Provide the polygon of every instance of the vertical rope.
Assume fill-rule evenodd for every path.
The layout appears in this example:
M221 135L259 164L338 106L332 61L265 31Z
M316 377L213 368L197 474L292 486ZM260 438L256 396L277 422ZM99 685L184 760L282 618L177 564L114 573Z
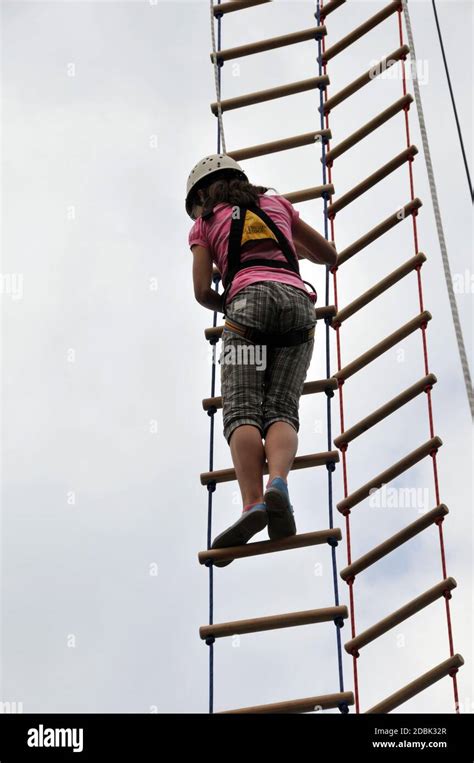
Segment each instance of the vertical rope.
M356 634L355 619L355 602L353 588L354 578L347 580L349 586L351 637L354 638ZM356 714L360 712L359 688L357 659L360 654L356 653L353 657L353 668L355 707ZM344 497L348 496L348 485L346 451L348 446L341 447ZM328 97L328 87L324 92L324 101L322 89L320 99L321 128L329 129L329 113L324 114L324 102ZM350 509L345 513L346 527L346 545L348 564L351 564L351 554ZM344 432L344 417L343 380L338 385L340 424L340 431ZM336 350L338 371L342 368L341 355L340 327L336 326ZM326 75L327 71L327 64L323 65L321 52L325 52L325 37L320 41L319 64L319 73ZM331 269L333 277L334 303L338 311L337 266ZM332 166L327 166L324 154L323 165L323 176L324 182L332 183ZM328 224L327 199L325 199L324 215L325 219L325 237L328 238L327 228ZM334 217L330 217L330 232L331 240L335 241ZM329 285L330 281L328 268L326 274L326 304L328 304L329 294ZM329 344L329 321L326 326L327 332L327 347ZM330 141L327 140L327 150L330 150ZM330 375L330 371L327 366L327 375ZM326 167L327 169L327 181L326 178ZM329 359L327 354L327 364Z
M440 248L446 285L458 349L471 416L474 417L474 399L471 376L465 346L452 280L451 269L444 234L436 186L423 111L417 73L417 63L409 12L406 0L402 0L405 23L410 51L412 80L426 165ZM399 9L398 14L401 24L401 13ZM401 31L400 36L404 38Z
M210 637L206 639L206 643L209 647L209 713L213 714L214 698L214 637ZM216 482L210 482L207 487L208 491L207 537L207 548L210 549L212 541L212 521L213 497L216 487ZM213 471L214 463L214 445L215 423L215 414L217 410L214 406L207 411L210 418L209 443L209 471ZM208 562L209 576L209 625L213 624L214 589L213 588L213 564ZM211 340L212 348L211 393L211 397L215 397L216 377L216 351L217 339ZM215 291L219 292L219 284L220 276L214 276ZM213 326L217 326L217 313L215 310L213 320Z
M216 41L214 21L214 13L213 0L210 0L210 12L211 32L213 59L215 83L218 118L218 144L217 153L220 153L220 142L222 138L222 147L223 153L226 153L226 147L223 122L221 102L221 68L222 62L218 64L217 56L217 52L221 50L221 24L222 14L217 14L218 24L218 40L216 48ZM218 0L219 5L222 0Z
M337 621L336 626L336 635L339 685L340 691L344 692L344 683L342 657L341 632L343 621ZM334 524L333 513L333 478L334 464L327 464L329 528L333 528ZM331 545L331 554L335 605L339 607L339 595L337 569L336 549L337 541ZM328 390L326 394L327 446L329 452L332 448L332 427L331 406L332 390ZM326 319L325 323L326 365L326 378L330 378L330 320ZM324 139L321 139L323 185L326 184L326 144ZM328 196L324 193L324 236L328 240L328 216L327 212ZM325 288L325 304L329 305L330 286L329 267L326 267ZM324 129L324 120L322 108L323 102L323 92L321 87L319 91L320 105L320 128ZM317 40L318 48L318 64L319 76L322 75L321 53L322 49L321 37ZM323 0L318 0L315 15L318 27L320 24L320 16ZM344 712L348 712L348 705L339 708Z
M214 647L215 637L208 637L205 642L209 647L209 714L214 713ZM210 482L207 487L208 493L207 540L207 548L211 549L212 539L212 521L213 497L216 487L216 482ZM214 450L215 418L216 408L212 407L207 411L210 418L209 443L209 472L213 471L214 465ZM207 564L209 571L209 625L213 624L214 590L213 581L213 565L211 561ZM215 397L216 379L216 354L217 339L211 340L212 350L211 391L211 397ZM221 108L218 105L219 115L217 130L217 153L220 153L221 135L225 153L225 147ZM216 91L219 105L221 86L221 75L220 68L215 63L214 68L216 76ZM211 1L211 24L214 61L216 61L216 49L212 0ZM217 50L221 50L221 21L222 13L218 17L218 43ZM219 294L220 275L216 273L213 277L214 289ZM217 327L217 311L213 312L213 327ZM221 0L217 0L220 5Z
M445 599L448 639L450 656L454 656L453 636L449 600L450 594L445 591ZM412 72L416 66L416 62L406 0L402 0L403 9L407 26L407 31L412 58ZM442 518L438 522L441 562L443 578L447 578L447 573L442 524ZM433 474L436 502L437 506L440 501L436 449L432 454ZM422 325L422 345L425 370L425 374L429 374L429 367L426 334L426 325ZM434 426L431 395L431 388L427 388L426 392L427 396L430 437L434 436ZM420 313L423 309L423 290L420 266L417 270L417 282ZM456 674L458 669L452 672L455 711L459 714L459 704ZM402 18L402 9L399 7L397 14L400 45L404 45ZM412 214L415 253L419 252L416 214ZM410 137L408 108L404 108L404 114L407 145L410 146ZM412 160L409 160L409 179L411 199L415 197L413 177ZM434 179L429 161L429 151L426 140L425 157L429 166L430 186L433 182L434 193L436 199L436 190L434 186ZM401 60L403 94L406 95L406 82L405 61ZM419 94L418 83L415 74L413 79L415 95L418 91L417 104L418 106ZM421 129L423 119L420 100L419 116ZM423 125L422 134L426 139L426 132ZM449 264L447 262L449 276L450 278Z

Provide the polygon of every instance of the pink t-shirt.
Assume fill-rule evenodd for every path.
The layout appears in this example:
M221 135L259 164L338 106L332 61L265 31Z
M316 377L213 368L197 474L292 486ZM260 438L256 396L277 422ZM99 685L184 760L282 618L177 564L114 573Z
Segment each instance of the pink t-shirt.
M190 248L197 243L210 251L213 260L224 280L227 270L228 238L230 230L232 205L224 202L215 205L213 216L207 220L199 218L195 221L188 238ZM304 291L312 301L316 301L315 295L309 292L300 277L292 271L262 266L253 266L239 271L234 278L226 301L227 305L240 290L251 284L261 281L276 281L294 286ZM296 254L292 236L292 229L300 214L287 199L279 195L259 195L260 207L266 212L285 235ZM242 262L257 257L287 261L280 249L276 247L268 248L268 240L264 245L256 244L241 255Z

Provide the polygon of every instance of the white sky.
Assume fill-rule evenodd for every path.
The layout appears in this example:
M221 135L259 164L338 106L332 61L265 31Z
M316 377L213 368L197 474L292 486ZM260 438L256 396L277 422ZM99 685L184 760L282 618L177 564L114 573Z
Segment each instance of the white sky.
M2 6L3 274L21 275L21 294L3 293L2 650L0 700L22 702L26 712L207 712L207 649L197 631L208 620L207 571L196 562L206 543L207 495L198 474L207 470L208 422L200 401L209 395L210 362L203 331L213 317L193 300L187 235L191 224L183 209L187 173L200 157L216 150L216 122L208 106L215 98L207 1L181 2L3 2ZM434 314L428 330L430 368L440 380L433 393L436 432L444 441L438 460L442 501L451 509L444 526L449 574L459 582L451 603L455 646L468 663L458 676L462 710L472 709L472 543L471 428L445 288L415 106L410 111L411 140L420 148L414 166L415 192L424 202L418 220L420 248L429 258L422 271L426 308ZM219 710L338 691L334 625L329 623L216 641L215 650L215 710ZM472 273L471 206L430 2L409 2L417 55L423 63L421 89L447 244L454 274ZM215 572L215 622L333 605L329 547L318 547L238 561ZM361 708L366 709L449 656L443 602L439 601L362 650L359 665ZM359 632L441 580L438 534L433 527L359 576L355 586L357 627ZM349 490L356 488L429 438L424 395L358 439L348 451ZM348 427L424 375L419 332L346 382L346 422ZM224 114L228 150L319 129L316 94L311 92ZM227 63L223 70L223 98L317 75L316 45L309 42ZM345 364L418 313L416 278L413 274L351 319L341 332ZM353 559L434 506L432 470L427 459L391 485L419 489L427 504L416 508L374 509L365 501L352 512ZM472 3L452 1L437 3L466 147L471 158L472 78L466 60L472 46ZM341 267L338 278L340 306L347 303L414 254L411 224L402 224ZM312 26L314 1L276 0L272 4L228 15L223 22L223 48ZM344 210L336 217L336 245L340 251L410 199L406 165ZM336 198L405 148L404 120L399 114L334 164ZM251 179L285 193L321 183L319 148L307 147L244 162ZM393 16L329 63L330 95L398 47L398 24ZM375 81L332 111L333 146L402 95L400 77ZM319 468L295 472L290 482L299 533L328 527L325 471ZM326 450L324 397L302 398L300 454ZM327 18L329 46L386 4L351 0ZM450 712L453 708L451 681L445 679L401 707L402 712ZM226 483L215 493L213 535L237 519L240 509L235 483ZM468 348L472 347L472 286L457 296ZM323 231L322 200L297 205L303 219ZM324 376L323 327L321 323L308 381ZM231 465L218 414L216 418L216 469ZM305 262L303 274L324 295L324 269ZM334 477L335 503L343 496L341 466ZM351 658L344 655L345 687L352 690ZM340 433L337 401L333 407L333 433ZM339 569L346 565L345 542L338 549ZM339 581L341 601L348 604L347 585ZM349 621L341 634L349 639Z

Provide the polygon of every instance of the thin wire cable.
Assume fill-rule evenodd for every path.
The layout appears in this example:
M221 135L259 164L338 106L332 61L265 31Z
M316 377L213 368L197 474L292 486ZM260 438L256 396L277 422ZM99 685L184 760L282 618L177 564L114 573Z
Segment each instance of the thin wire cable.
M216 39L214 21L214 4L213 0L210 0L210 13L211 31L213 58L214 71L216 94L218 117L218 148L217 153L220 153L220 139L222 139L222 145L223 153L226 153L226 146L223 122L221 102L221 68L217 61L217 53L221 48L220 42L221 30L221 15L218 16L218 32L219 40L216 48ZM218 4L220 4L220 0L218 0Z
M450 264L444 234L432 163L424 117L419 86L417 76L417 63L409 12L406 0L402 0L406 28L412 63L411 70L415 98L429 182L431 196L434 212L445 278L451 312L461 364L468 401L472 418L474 418L474 399L471 376L465 346L464 339L454 292Z
M432 0L432 5L442 54L447 80L451 98L460 144L468 183L471 197L471 201L474 201L473 191L469 169L459 120L458 117L457 109L450 77L441 30L436 7L435 0Z
M341 637L341 628L336 624L337 655L340 692L344 692L344 684ZM333 469L328 465L327 473L328 485L328 503L329 525L331 529L334 525L333 512ZM336 550L335 546L331 545L332 568L335 606L339 606L339 596L337 570ZM327 394L326 403L327 437L327 451L332 450L332 428L331 405L332 395ZM330 378L330 328L328 320L325 324L326 358L326 377ZM326 184L326 143L321 139L323 184ZM328 217L327 213L328 199L325 193L324 198L324 235L328 240ZM327 266L326 270L325 293L325 304L329 305L329 270ZM323 102L323 92L320 88L320 128L324 129ZM322 49L321 39L318 39L318 58L319 76L322 75L321 53ZM317 0L317 7L315 15L318 27L320 24L320 12L323 5L323 0Z

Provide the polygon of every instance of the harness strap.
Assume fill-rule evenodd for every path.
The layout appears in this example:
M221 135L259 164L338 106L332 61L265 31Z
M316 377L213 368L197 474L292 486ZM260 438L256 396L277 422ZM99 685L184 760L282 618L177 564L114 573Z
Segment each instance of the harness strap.
M263 332L258 329L240 324L226 317L224 327L254 344L271 346L276 347L284 347L295 346L309 341L315 336L315 326L308 328L296 329L282 334L269 332Z
M231 283L237 272L244 268L252 266L251 260L241 261L242 236L246 217L246 210L250 211L264 223L275 236L275 243L285 256L286 262L267 258L263 265L267 267L276 267L288 269L299 275L299 266L298 261L286 237L270 217L257 205L253 205L233 207L239 212L236 217L232 216L228 245L228 258L226 278L224 284L226 288Z

